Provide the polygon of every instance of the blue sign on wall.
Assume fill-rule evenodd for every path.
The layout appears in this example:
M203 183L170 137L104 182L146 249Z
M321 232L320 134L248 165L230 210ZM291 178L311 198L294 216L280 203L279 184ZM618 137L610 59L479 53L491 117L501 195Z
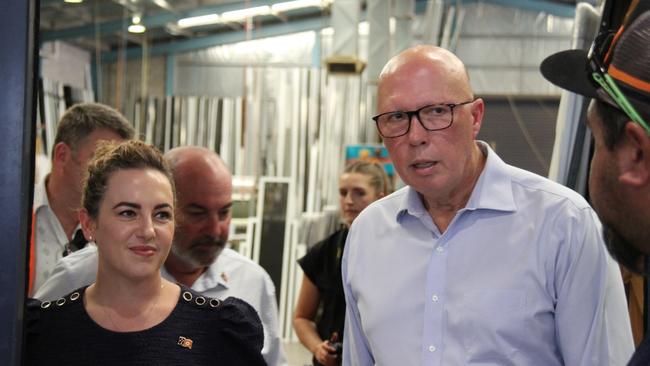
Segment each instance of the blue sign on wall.
M381 164L384 168L387 174L392 178L395 174L394 167L385 147L380 145L348 145L346 148L346 165L358 160L374 162Z

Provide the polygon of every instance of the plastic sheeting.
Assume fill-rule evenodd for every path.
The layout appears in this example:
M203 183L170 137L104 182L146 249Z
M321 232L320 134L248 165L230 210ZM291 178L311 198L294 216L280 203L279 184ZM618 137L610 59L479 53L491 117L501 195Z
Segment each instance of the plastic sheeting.
M570 48L573 19L535 12L483 3L461 5L464 10L464 16L455 50L456 54L464 61L467 66L473 88L476 94L545 95L559 95L559 90L543 78L539 71L539 65L546 56L558 51Z
M244 69L258 67L267 69L265 76L268 81L267 85L269 89L265 91L265 95L274 95L273 85L277 85L278 74L275 69L300 68L310 67L312 63L312 53L315 42L314 37L314 32L303 32L290 35L250 41L229 45L218 46L195 52L177 55L176 59L174 95L204 95L235 98L245 96L246 80Z

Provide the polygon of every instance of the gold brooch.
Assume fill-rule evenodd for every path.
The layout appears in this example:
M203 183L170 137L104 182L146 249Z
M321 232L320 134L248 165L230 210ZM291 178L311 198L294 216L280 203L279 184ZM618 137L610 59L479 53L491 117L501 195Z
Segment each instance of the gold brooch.
M178 342L177 344L184 348L191 349L192 349L193 342L191 339L181 336L179 336Z

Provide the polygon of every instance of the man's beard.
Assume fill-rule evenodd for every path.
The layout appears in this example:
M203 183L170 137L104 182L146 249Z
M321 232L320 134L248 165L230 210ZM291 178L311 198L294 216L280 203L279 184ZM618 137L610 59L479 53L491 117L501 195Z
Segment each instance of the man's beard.
M614 259L631 271L640 274L645 275L649 274L644 265L644 254L637 249L615 229L608 225L603 224L603 237L608 250Z
M175 243L173 244L171 249L173 254L193 268L206 267L210 265L215 261L226 245L226 240L223 238L204 235L192 241L187 248Z

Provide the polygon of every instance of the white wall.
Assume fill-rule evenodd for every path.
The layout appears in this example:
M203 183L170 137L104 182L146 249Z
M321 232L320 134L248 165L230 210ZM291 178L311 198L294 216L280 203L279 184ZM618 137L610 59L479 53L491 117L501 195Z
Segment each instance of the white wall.
M71 86L78 89L92 90L92 81L90 75L90 68L91 56L88 52L67 43L61 41L45 42L40 49L41 75L42 78L48 80Z

